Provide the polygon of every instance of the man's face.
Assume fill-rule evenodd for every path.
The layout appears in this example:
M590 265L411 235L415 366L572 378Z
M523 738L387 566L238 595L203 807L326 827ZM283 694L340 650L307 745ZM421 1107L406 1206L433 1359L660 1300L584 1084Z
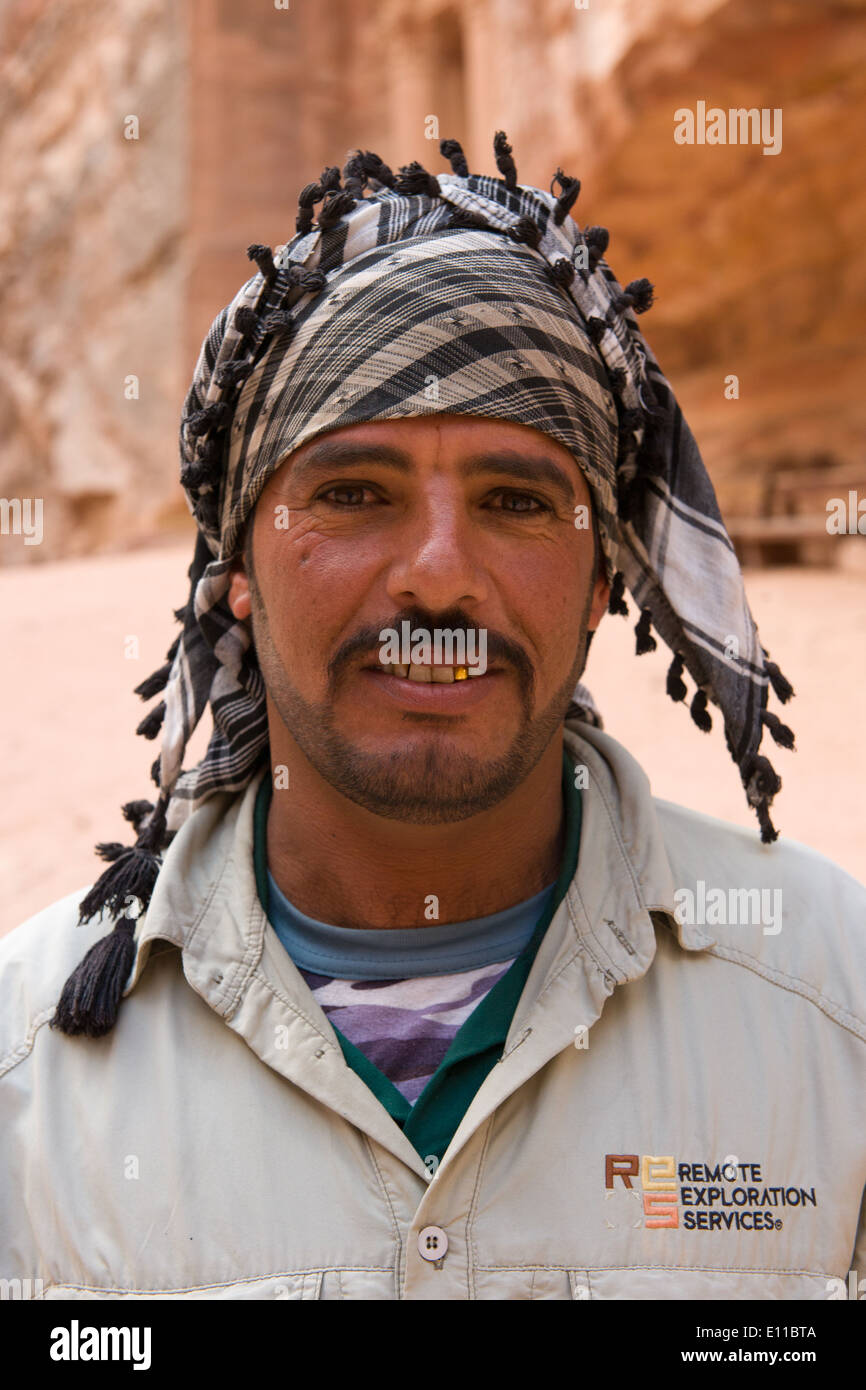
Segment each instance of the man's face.
M252 573L236 561L228 600L236 618L252 617L253 637L268 695L270 741L275 762L292 739L316 771L337 791L380 816L425 824L462 820L494 805L522 783L556 735L585 662L587 631L595 629L607 604L608 585L594 574L593 528L575 525L576 507L590 508L590 492L571 454L547 436L519 423L446 414L352 425L321 434L290 455L262 492L252 519ZM457 680L414 680L413 676L450 676L452 671L416 669L405 676L380 661L383 629L400 631L406 619L411 633L462 630L477 654L486 647L486 671ZM439 659L454 667L444 644Z

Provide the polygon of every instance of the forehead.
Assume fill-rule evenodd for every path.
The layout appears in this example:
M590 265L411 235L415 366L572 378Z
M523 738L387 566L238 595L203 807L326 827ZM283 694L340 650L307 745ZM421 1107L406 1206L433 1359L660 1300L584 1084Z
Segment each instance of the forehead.
M409 469L427 462L458 466L485 462L493 472L497 459L531 468L536 464L540 475L554 470L582 493L586 486L578 461L558 440L521 422L471 415L431 413L413 417L356 423L320 432L283 458L270 481L301 474L314 462L345 464L371 462L379 450L387 458Z
M559 454L563 460L570 460L572 456L557 440L521 422L483 416L441 412L415 416L355 423L326 431L307 441L286 458L300 458L324 439L395 443L409 450L439 441L454 449L478 447L479 441L501 441L526 450Z

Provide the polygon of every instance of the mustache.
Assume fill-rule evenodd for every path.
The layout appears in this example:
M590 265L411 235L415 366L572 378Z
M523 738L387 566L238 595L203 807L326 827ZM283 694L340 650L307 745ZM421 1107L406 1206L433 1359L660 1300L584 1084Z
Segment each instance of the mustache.
M409 622L412 629L421 628L431 631L435 628L452 630L465 636L478 631L481 625L473 621L457 607L432 616L418 608L404 608L389 619L367 625L342 643L329 662L327 670L329 685L333 691L345 671L356 662L359 656L377 657L381 646L380 632L387 627L399 630L401 622ZM532 663L523 648L511 638L486 627L487 666L497 662L512 667L517 675L525 691L531 690L535 678Z

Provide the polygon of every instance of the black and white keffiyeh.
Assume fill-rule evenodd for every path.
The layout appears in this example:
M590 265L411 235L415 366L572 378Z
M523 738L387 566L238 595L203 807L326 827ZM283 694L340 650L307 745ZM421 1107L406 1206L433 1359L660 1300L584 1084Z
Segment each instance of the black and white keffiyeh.
M154 772L160 791L158 803L130 802L123 812L140 833L135 847L97 846L111 864L80 906L83 921L105 906L117 913L132 894L147 903L159 867L158 854L189 814L215 793L241 791L268 755L265 689L247 623L235 620L227 604L230 570L261 491L289 453L324 431L358 422L446 412L518 421L549 435L573 454L591 491L613 612L627 613L625 589L638 604L637 653L655 649L654 626L673 653L666 689L673 700L686 699L685 671L695 682L690 714L701 729L711 728L708 703L721 710L726 741L767 843L777 837L768 810L781 781L759 748L765 725L782 746L793 747L793 733L766 709L769 684L784 703L793 692L758 640L736 557L693 435L635 320L653 302L651 282L639 279L621 289L605 259L609 233L602 227L581 228L569 214L581 185L557 169L549 192L519 185L510 146L499 131L493 147L501 178L470 174L458 142L440 142L453 172L433 176L415 162L394 173L372 152L354 152L342 171L333 166L300 193L296 235L285 246L248 248L258 268L214 321L201 349L180 428L181 479L199 530L182 630L163 667L137 689L144 699L165 693L138 731L163 740ZM104 958L132 948L131 922L125 916L70 978L55 1021L68 1032L106 1032L114 1020L125 975L94 1002L96 971L111 975ZM209 704L215 728L199 766L182 769L188 740ZM597 720L588 692L578 685L568 717ZM122 975L123 959L117 955L112 980Z

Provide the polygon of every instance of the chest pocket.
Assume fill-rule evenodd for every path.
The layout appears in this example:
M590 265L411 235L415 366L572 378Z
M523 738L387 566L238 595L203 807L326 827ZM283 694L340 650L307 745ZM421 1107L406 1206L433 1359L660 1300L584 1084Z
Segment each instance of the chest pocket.
M541 1268L489 1268L476 1270L475 1296L480 1299L518 1301L541 1300L566 1300L723 1301L728 1300L813 1301L839 1297L839 1280L818 1273L695 1270L681 1267L627 1268L585 1270Z
M827 1299L838 1281L821 1274L795 1271L789 1272L721 1271L688 1269L680 1267L647 1269L639 1267L601 1270L569 1270L568 1275L571 1299L583 1301L602 1299L611 1300L681 1301L768 1300L782 1301Z
M332 1269L276 1274L264 1277L238 1280L222 1284L213 1283L179 1288L129 1289L68 1284L45 1284L39 1296L46 1300L168 1299L288 1301L301 1300L392 1300L397 1297L395 1271L384 1268Z
M297 1274L284 1274L258 1279L240 1280L222 1284L211 1284L178 1288L127 1289L86 1285L60 1284L46 1285L42 1294L45 1301L107 1300L164 1299L230 1300L317 1299L322 1296L323 1273L319 1272Z

